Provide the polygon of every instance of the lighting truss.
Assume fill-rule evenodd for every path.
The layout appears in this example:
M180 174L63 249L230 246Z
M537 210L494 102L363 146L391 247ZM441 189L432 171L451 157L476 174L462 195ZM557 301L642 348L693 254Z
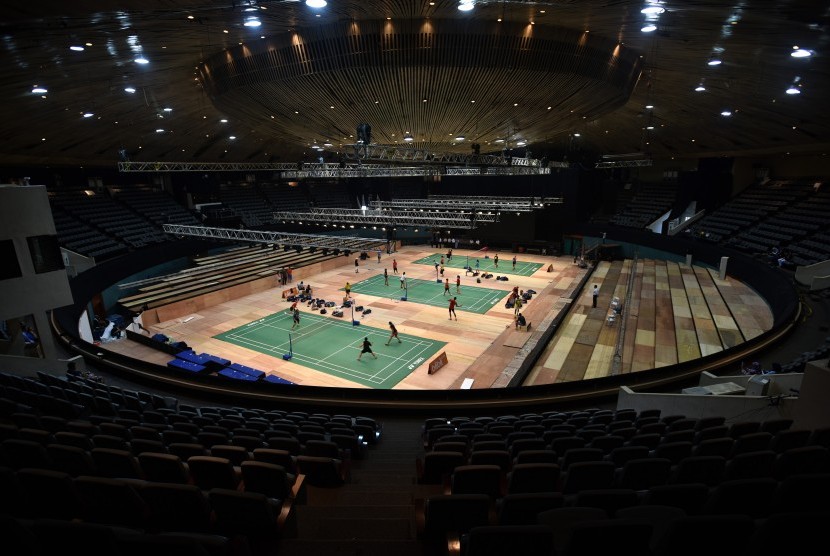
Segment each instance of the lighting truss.
M562 204L562 198L507 198L503 200L498 197L451 197L441 198L431 197L427 199L394 199L390 201L371 201L370 206L375 209L406 210L420 209L429 210L462 210L475 211L486 210L490 211L525 212L542 209L547 204Z
M274 219L279 223L299 223L346 224L350 225L395 227L400 226L419 226L427 228L450 228L473 229L480 224L487 224L499 221L499 215L493 212L451 211L377 210L347 209L314 208L307 212L274 212Z
M604 168L620 168L643 167L652 166L653 162L651 159L640 159L636 160L624 160L608 161L596 162L595 168L599 169Z
M330 250L368 251L375 250L387 243L384 239L347 236L338 236L292 233L197 226L173 224L164 224L163 228L166 233L183 236L190 236L202 238L278 245L294 247L329 249Z
M514 166L494 166L450 167L433 162L417 166L402 166L354 163L262 163L240 162L235 163L187 162L118 162L119 172L222 172L267 171L280 173L281 177L286 179L370 177L427 177L445 175L529 175L550 174L550 168L539 166L535 160L513 158Z
M384 145L369 145L355 144L344 146L352 148L344 150L344 157L348 160L368 160L398 162L419 162L439 164L456 164L486 166L511 166L542 167L541 161L536 159L517 157L511 157L504 154L494 155L483 155L455 153L443 153L412 146Z
M118 172L204 172L227 171L280 171L297 169L297 163L262 163L242 162L238 163L228 162L156 162L118 162Z

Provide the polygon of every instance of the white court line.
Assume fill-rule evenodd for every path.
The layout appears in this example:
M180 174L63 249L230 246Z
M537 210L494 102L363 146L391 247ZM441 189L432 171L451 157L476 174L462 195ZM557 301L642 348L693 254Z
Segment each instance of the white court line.
M380 384L393 378L401 370L410 364L413 359L407 359L404 364L381 380L377 380L376 376L390 365L388 365L372 375L322 359L314 358L294 351L294 357L311 365L315 362L323 369L342 374L348 377L359 378L374 384ZM285 352L286 347L282 344L277 347L242 335L225 333L225 337L232 338L241 344L248 346L256 346L268 352ZM325 328L325 325L334 326L348 326L351 330L355 327L327 319L314 318L317 324L323 324L317 328ZM400 356L391 356L382 352L375 354L379 357L389 358L393 361L404 361ZM374 337L385 336L379 330L374 329L366 335ZM269 326L259 326L255 329L245 331L253 333ZM264 321L272 316L270 316L260 320ZM351 347L347 344L343 349ZM275 315L278 320L280 315ZM263 324L259 320L257 324ZM423 353L423 349L418 353Z

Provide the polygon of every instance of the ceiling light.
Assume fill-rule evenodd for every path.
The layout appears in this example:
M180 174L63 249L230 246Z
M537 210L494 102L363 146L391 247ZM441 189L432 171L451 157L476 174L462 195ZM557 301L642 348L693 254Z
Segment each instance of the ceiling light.
M86 112L82 114L84 118L89 118L95 115L91 112Z
M458 6L458 10L463 11L469 11L473 9L474 8L474 4L473 0L461 0L461 1Z
M497 139L496 138L495 143L504 143L505 140L503 139Z
M464 141L465 137L462 135L457 135L455 138L456 141Z
M645 108L650 110L654 108L654 105L648 104L649 105L645 105Z
M407 132L404 137L404 141L408 142L412 142L414 139L411 134Z
M307 6L313 8L318 9L326 7L327 3L326 0L306 0L306 2L305 2Z
M664 8L660 6L655 6L651 5L653 6L648 6L642 9L641 8L641 13L648 15L652 15L661 14L665 12Z
M641 32L648 33L655 31L657 29L656 25L650 23L648 24L647 24L641 28Z
M717 57L713 55L709 60L708 59L707 65L712 66L716 66L722 64L722 60L721 60Z
M579 137L582 135L579 133L574 133L573 136L575 137Z
M645 128L648 130L653 130L654 128L654 126L650 125Z
M812 51L804 49L801 49L797 46L793 46L793 50L790 55L796 58L803 58L812 56Z
M519 141L518 143L517 141L517 146L525 146L526 144L526 142L524 141Z
M792 85L784 92L789 95L795 95L800 94L801 90L794 85Z
M48 90L44 87L40 87L42 86L35 85L32 89L31 93L38 94L43 94L48 92Z
M162 110L165 112L172 112L173 109L168 107L167 107Z
M143 57L144 56L140 56L134 59L136 63L144 65L149 63L149 60Z
M230 140L235 140L236 138L236 136L232 135L230 136L229 137Z
M725 110L721 112L721 116L728 117L732 115L732 112L728 110Z
M706 90L706 89L702 83L700 83L694 90L697 92L702 92Z
M261 25L261 21L256 17L255 16L251 16L246 18L244 22L244 26L249 27L258 27Z
M165 130L162 128L158 128L154 131L157 133L163 133Z
M136 90L134 87L129 86L124 88L124 91L128 93L133 94L137 91Z
M226 119L220 119L220 122L222 123L226 123L229 121Z
M69 47L71 49L70 50L79 52L85 50L85 47L80 45L73 45Z

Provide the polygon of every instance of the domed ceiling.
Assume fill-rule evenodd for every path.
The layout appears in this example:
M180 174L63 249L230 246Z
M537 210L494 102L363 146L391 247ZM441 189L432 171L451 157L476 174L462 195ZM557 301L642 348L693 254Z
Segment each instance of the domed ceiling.
M800 0L751 1L563 0L558 2L425 0L332 0L320 9L298 0L267 1L123 0L116 5L100 0L73 2L47 0L31 5L20 3L3 7L0 91L5 132L0 138L0 164L113 164L121 157L145 161L194 161L287 162L337 157L357 142L357 126L368 124L372 143L454 152L510 152L557 156L574 150L614 155L637 153L656 158L776 153L825 153L830 142L830 115L824 108L830 70L826 60L829 8L826 2Z

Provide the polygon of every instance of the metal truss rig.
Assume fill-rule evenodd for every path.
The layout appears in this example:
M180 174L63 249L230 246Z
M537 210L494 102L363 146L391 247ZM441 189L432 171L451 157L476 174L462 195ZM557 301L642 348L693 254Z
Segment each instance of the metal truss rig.
M476 176L487 175L537 175L550 174L550 168L527 164L515 164L511 166L488 166L454 167L437 164L426 164L419 166L395 166L353 163L344 164L334 163L215 163L205 162L201 163L189 162L118 162L119 172L179 172L264 171L277 172L285 179L369 177L418 177L462 175ZM529 159L513 159L526 161Z
M540 160L536 159L517 157L511 157L504 154L498 155L486 155L454 153L443 153L411 146L389 145L377 145L349 144L342 154L348 160L365 160L399 162L415 162L437 164L454 164L488 166L509 166L542 167Z
M608 161L596 162L595 168L599 169L606 168L620 168L643 167L647 167L652 166L653 162L651 159L637 159L635 160L624 160Z
M559 204L563 202L562 198L501 197L466 197L432 196L427 199L394 199L390 201L371 201L370 206L375 209L408 210L466 210L476 212L484 210L505 212L529 212L541 209L550 204Z
M308 212L274 212L274 218L277 222L286 223L298 223L347 224L351 225L391 227L406 226L433 228L449 228L474 229L480 224L487 224L499 221L499 214L490 212L425 211L373 210L351 209L333 209L315 208Z
M190 236L203 238L266 244L281 245L288 248L292 247L315 248L355 252L360 251L372 251L386 244L386 239L290 233L250 230L169 224L163 224L164 232L175 235Z

